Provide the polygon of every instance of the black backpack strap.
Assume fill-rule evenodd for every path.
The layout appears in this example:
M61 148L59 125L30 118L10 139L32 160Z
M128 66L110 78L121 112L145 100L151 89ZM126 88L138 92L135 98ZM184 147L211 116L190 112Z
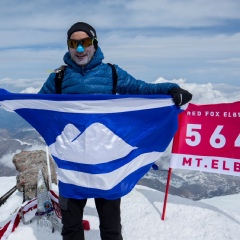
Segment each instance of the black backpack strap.
M63 65L54 72L56 73L55 80L55 90L56 94L61 94L62 92L62 83L64 75L65 68L68 67L65 65ZM107 64L112 68L112 72L113 84L112 94L116 94L117 90L117 86L118 76L116 70L116 69L113 64L109 63Z
M68 66L65 65L63 65L56 70L55 71L56 74L55 79L55 93L57 94L61 94L62 92L62 83L64 75L65 68Z
M113 64L109 63L108 64L112 69L112 73L113 85L112 94L116 94L117 90L117 86L118 76L116 70L116 69Z

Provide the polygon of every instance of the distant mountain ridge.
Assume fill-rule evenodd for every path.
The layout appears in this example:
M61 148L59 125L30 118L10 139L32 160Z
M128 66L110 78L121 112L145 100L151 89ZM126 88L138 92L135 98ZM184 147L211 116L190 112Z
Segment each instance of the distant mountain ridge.
M17 174L16 169L8 166L11 164L6 164L3 160L4 156L13 154L18 152L29 148L36 145L45 145L43 138L39 135L37 131L30 126L27 122L18 115L16 113L8 112L0 108L0 166L0 176L13 176Z
M0 130L3 129L5 129L9 131L7 132L13 133L19 130L19 129L23 129L32 128L31 125L18 115L17 114L13 112L9 112L5 110L0 108Z
M195 171L186 171L182 170L174 169L171 178L169 192L170 194L194 200L198 200L207 198L211 198L217 196L231 195L232 194L240 193L240 178L235 176L218 174L205 172ZM165 192L166 188L167 176L168 174L167 170L159 171L150 170L139 182L138 184L149 187L155 189L159 191Z

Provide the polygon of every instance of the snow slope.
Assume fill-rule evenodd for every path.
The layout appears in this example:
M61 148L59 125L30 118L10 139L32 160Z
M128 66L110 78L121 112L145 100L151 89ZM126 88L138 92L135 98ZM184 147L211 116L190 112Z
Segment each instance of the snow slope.
M122 198L122 214L123 236L124 240L182 240L222 240L226 239L231 240L236 240L240 239L240 211L239 206L240 195L235 195L220 197L198 201L189 200L174 196L169 195L165 221L161 220L162 209L163 205L164 194L158 191L145 187L137 185L131 193ZM57 230L52 234L50 229L38 226L36 222L26 225L20 224L16 230L9 236L8 240L43 240L47 239L56 240L61 240L61 235ZM85 236L86 240L100 240L98 227L99 223L96 210L94 206L94 201L89 198L85 211L84 219L90 221L91 231L85 231ZM22 199L22 194L16 191L8 200L7 202L0 207L0 226L4 225L11 214L17 207L21 205ZM15 185L15 177L0 177L0 197L9 190L10 187Z

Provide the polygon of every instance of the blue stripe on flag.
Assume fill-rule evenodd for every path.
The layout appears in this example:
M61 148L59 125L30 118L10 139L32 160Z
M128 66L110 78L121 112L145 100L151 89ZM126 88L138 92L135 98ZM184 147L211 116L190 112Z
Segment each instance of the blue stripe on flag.
M92 164L71 162L66 160L62 160L54 156L53 155L54 160L59 168L69 170L77 171L81 172L94 174L107 173L115 170L128 163L133 159L139 155L139 151L135 150L133 150L128 156L115 160L107 162L107 163Z
M68 199L70 195L72 197L70 198L81 199L94 198L92 197L96 198L115 199L119 198L127 194L132 190L139 180L140 179L149 171L152 165L153 164L148 164L129 175L122 181L120 182L110 190L105 190L90 188L82 187L70 184L62 183L64 182L59 181L59 192L60 190L62 196Z

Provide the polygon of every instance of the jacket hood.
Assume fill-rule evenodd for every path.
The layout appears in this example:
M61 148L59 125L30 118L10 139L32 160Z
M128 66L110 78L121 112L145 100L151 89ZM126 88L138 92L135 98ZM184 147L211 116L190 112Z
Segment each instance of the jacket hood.
M75 63L71 58L71 56L69 52L66 52L63 58L63 61L68 65L72 67L76 72L80 72L84 69L85 70L91 69L102 63L102 61L104 58L104 56L99 46L98 47L93 57L89 63L83 67L80 66Z

